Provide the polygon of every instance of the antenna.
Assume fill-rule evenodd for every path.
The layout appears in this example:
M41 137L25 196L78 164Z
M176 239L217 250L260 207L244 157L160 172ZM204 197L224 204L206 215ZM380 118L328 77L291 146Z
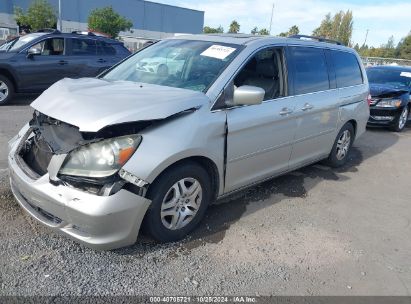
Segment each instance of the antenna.
M271 35L272 24L274 9L275 5L273 2L271 16L270 22L269 33Z

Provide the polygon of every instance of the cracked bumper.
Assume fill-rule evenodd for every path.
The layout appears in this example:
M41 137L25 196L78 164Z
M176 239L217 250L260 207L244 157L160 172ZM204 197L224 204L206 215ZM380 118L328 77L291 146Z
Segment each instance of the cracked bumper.
M17 140L13 143L9 143L10 152L8 158L11 189L17 201L26 212L43 224L70 237L75 240L91 248L102 250L109 250L133 244L137 239L141 223L147 209L150 204L150 200L123 189L110 196L99 196L62 185L57 186L50 184L48 173L36 180L29 177L19 165L19 160L15 153Z

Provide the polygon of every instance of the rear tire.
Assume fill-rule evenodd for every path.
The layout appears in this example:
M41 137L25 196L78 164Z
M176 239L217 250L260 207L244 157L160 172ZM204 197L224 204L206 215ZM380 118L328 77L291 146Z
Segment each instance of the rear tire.
M144 223L145 230L156 240L160 242L171 242L179 240L183 238L193 230L200 222L204 215L212 196L212 192L210 178L206 170L201 166L194 162L187 162L173 167L164 172L150 187L147 196L152 202L145 216Z
M0 106L9 103L12 98L13 98L14 94L14 88L13 84L7 77L0 75Z
M346 123L341 129L337 136L330 154L327 159L326 162L328 165L335 168L343 166L347 162L348 156L351 150L352 145L354 140L355 134L353 125L350 123Z
M409 112L409 105L405 106L404 107L400 114L395 118L393 127L392 125L391 127L391 130L397 132L401 132L404 130L408 120Z

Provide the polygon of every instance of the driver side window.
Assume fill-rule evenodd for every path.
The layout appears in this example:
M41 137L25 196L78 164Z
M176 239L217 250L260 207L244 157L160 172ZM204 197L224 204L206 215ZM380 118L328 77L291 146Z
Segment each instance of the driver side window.
M31 47L33 49L37 49L41 51L40 55L45 56L60 55L64 55L64 39L62 38L51 38L42 41Z
M283 48L267 48L256 53L242 68L234 79L234 90L239 87L246 85L262 88L265 91L264 100L271 100L277 98L286 96L286 85L284 69L283 70L284 63Z

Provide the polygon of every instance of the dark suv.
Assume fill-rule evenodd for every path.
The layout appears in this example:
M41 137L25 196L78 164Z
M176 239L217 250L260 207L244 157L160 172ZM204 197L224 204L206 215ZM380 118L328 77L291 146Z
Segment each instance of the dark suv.
M130 54L121 42L89 33L84 34L75 32L69 34L55 31L51 32L38 32L19 37L7 42L0 47L0 106L10 101L14 93L36 93L41 92L57 81L63 78L93 77L125 58Z

